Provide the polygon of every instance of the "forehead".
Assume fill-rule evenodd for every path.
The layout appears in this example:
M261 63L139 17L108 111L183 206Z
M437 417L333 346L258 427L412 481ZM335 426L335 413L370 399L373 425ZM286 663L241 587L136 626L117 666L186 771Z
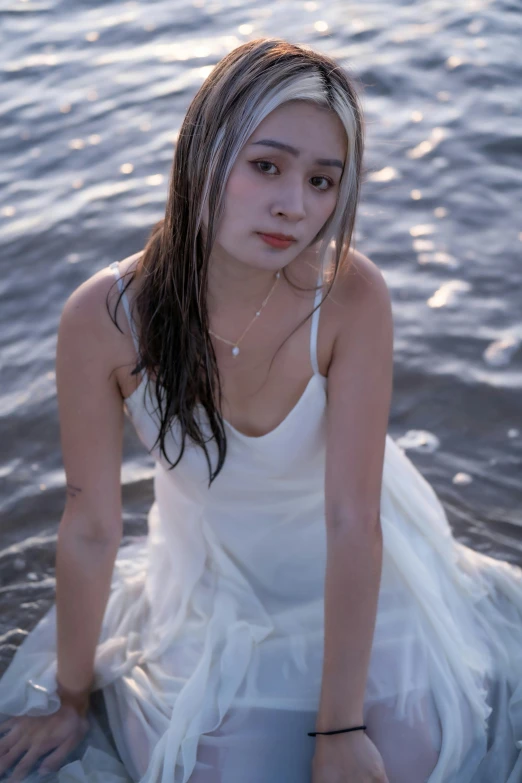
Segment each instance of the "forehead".
M324 157L331 157L335 152L338 157L344 158L346 154L346 135L342 124L338 116L328 108L303 101L290 101L276 108L259 124L246 143L250 144L264 138L271 138L317 155L324 153Z

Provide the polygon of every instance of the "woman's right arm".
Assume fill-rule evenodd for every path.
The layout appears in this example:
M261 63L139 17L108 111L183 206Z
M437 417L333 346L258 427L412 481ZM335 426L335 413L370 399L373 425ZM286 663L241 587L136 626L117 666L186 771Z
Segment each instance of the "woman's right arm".
M58 532L56 564L57 650L58 665L57 678L61 687L62 700L87 705L89 689L92 683L95 651L109 594L114 563L122 535L121 484L120 480L123 427L123 402L114 371L117 339L121 337L110 320L105 304L105 296L112 281L104 270L78 288L65 303L58 332L56 371L62 452L66 481L66 501Z
M130 341L114 327L106 307L106 298L114 281L111 270L105 269L91 277L70 296L62 312L58 335L56 370L62 453L66 479L66 501L58 532L56 574L58 692L62 702L58 711L50 715L12 717L0 725L5 736L0 737L0 777L11 767L13 772L9 779L13 783L21 782L42 756L47 754L41 769L58 770L89 729L85 714L93 678L95 653L110 589L113 568L122 533L121 496L121 461L123 426L123 404L114 369L125 362Z

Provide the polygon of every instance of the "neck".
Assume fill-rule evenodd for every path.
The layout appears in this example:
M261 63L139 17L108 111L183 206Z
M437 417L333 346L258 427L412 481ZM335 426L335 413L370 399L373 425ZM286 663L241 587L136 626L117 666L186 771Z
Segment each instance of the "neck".
M279 267L272 269L261 269L249 266L230 257L225 254L213 253L209 262L207 292L207 304L209 316L226 313L243 311L247 313L258 307L270 290ZM284 268L285 274L280 276L279 286L284 285L286 275L292 284L306 285L310 275L306 270L308 263L314 264L317 260L317 248L311 246L290 262Z
M207 298L207 304L209 315L221 312L236 312L240 309L249 312L253 309L257 309L270 290L276 278L277 269L262 269L250 267L245 264L237 263L215 263L211 260L208 273Z

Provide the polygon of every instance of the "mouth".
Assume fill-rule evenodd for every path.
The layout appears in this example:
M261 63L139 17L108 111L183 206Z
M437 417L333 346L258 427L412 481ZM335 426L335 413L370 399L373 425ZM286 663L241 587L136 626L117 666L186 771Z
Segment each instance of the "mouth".
M258 232L260 235L265 236L273 237L279 239L289 241L296 241L296 237L292 235L287 235L279 233L269 232Z
M284 249L289 247L292 243L297 241L295 237L291 235L287 235L276 233L277 234L269 233L257 232L261 239L266 243L272 246Z

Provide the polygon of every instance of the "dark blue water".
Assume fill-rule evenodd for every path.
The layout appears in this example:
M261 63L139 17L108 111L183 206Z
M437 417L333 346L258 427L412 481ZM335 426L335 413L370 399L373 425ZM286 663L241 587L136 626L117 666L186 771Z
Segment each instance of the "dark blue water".
M0 670L53 599L55 536L65 497L59 438L54 368L57 325L64 302L74 289L97 270L140 249L152 224L162 216L176 134L191 98L220 57L249 37L282 36L332 54L361 80L367 121L366 175L355 243L382 268L392 293L395 319L395 385L390 430L441 496L458 539L478 549L522 564L522 216L522 11L519 4L479 0L404 2L244 2L166 1L89 4L48 0L4 0L0 12L0 270ZM151 462L128 424L122 473L126 536L143 532L152 497Z

